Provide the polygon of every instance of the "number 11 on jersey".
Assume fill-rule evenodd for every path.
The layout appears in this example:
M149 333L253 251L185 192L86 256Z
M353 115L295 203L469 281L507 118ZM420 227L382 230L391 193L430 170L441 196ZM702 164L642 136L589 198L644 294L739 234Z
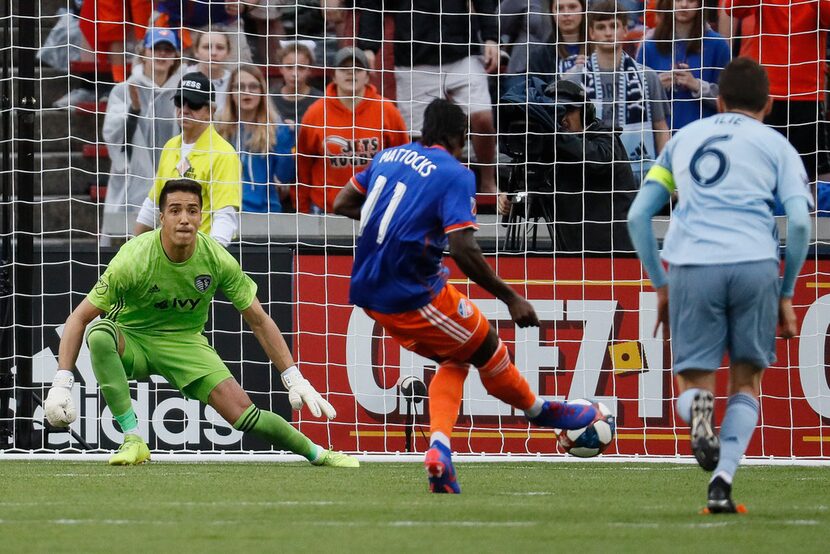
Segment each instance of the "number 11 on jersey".
M376 240L377 244L382 244L389 225L406 191L406 185L399 181L396 185L391 199L383 214L378 230ZM361 236L366 225L374 210L378 200L386 184L387 180L385 176L378 176L365 202L361 211L361 217L358 236Z

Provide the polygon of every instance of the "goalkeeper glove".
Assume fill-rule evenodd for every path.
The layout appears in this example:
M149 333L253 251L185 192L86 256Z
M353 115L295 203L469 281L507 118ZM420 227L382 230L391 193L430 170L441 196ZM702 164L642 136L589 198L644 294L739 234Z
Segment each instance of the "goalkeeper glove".
M309 408L314 417L319 417L324 414L327 419L332 419L336 417L336 412L331 404L322 397L302 375L296 366L292 366L281 373L281 378L283 383L288 391L289 401L293 409L300 410L304 404Z
M74 377L71 371L65 370L58 370L53 380L52 385L44 402L44 414L49 424L55 427L67 427L77 419L77 412L72 400L71 389L74 383Z

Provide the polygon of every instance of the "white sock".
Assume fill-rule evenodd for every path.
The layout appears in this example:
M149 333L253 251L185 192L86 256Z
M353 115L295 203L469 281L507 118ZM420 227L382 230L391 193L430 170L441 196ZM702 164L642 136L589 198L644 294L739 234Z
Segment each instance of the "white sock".
M430 437L430 444L438 442L445 446L449 449L451 449L450 439L444 433L438 432L433 432Z
M125 436L129 434L133 435L141 437L139 432L138 427L137 425L125 430L124 428L123 433ZM144 440L142 436L142 440Z
M327 450L320 446L321 445L314 444L314 448L316 449L316 453L311 461L311 463L315 463L321 461L322 457L326 451Z
M697 388L690 388L680 394L676 401L676 413L686 424L690 424L691 420L691 406L697 394L703 391L703 389Z
M732 483L732 476L727 473L728 472L722 471L717 471L712 477L710 481L710 483L719 477L723 479L727 484L731 485Z
M527 409L524 412L527 418L534 418L538 416L541 412L544 404L544 400L537 396L532 406Z

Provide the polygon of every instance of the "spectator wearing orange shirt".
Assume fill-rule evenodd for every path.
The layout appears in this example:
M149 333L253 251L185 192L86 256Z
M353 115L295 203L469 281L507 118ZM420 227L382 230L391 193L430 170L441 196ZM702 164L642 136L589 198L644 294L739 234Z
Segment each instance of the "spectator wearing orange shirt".
M770 83L770 95L773 99L772 111L764 121L784 134L800 154L810 179L814 181L817 175L830 171L827 151L828 143L824 126L825 112L822 98L825 88L825 70L826 30L830 22L830 0L805 0L798 2L786 0L722 0L722 5L727 15L737 18L755 18L755 29L741 30L747 36L741 37L741 54L759 61L767 70Z
M364 52L353 48L342 48L335 56L334 80L327 87L325 96L310 106L302 120L297 142L297 211L307 213L333 213L333 203L342 186L355 174L361 171L380 150L409 143L409 137L403 118L392 102L379 94L374 86L369 84L368 61Z

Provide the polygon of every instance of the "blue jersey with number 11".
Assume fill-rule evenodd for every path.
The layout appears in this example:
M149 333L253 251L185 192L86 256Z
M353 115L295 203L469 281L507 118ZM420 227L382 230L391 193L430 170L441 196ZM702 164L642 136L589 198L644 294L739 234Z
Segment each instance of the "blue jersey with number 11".
M429 303L445 285L448 271L441 261L447 245L447 233L467 228L475 228L475 179L473 173L440 146L426 147L417 142L379 152L367 168L352 179L350 184L367 196L361 212L360 230L350 283L350 303L382 313L398 313L417 309Z

